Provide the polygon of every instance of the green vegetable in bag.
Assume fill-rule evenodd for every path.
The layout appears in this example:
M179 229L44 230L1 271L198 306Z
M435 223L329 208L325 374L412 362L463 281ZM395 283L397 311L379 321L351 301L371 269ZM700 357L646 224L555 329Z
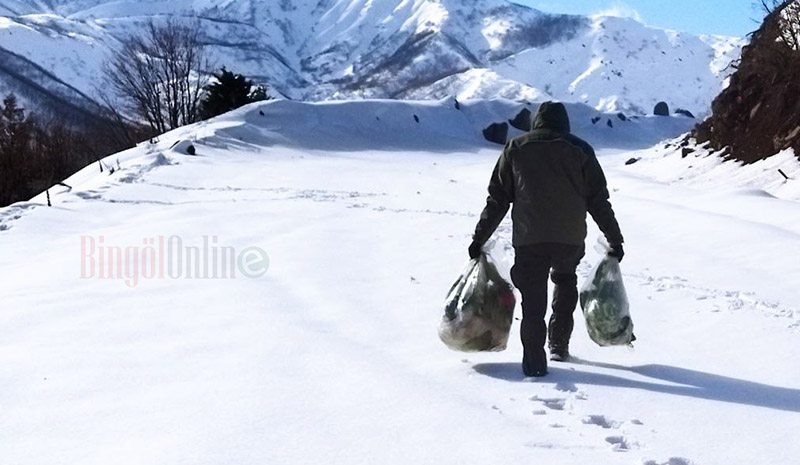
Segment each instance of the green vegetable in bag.
M514 308L516 302L511 285L502 278L488 255L482 254L476 259L470 260L462 273L450 289L445 302L445 313L439 328L440 339L451 349L465 352L484 351L503 351L506 347L512 323Z
M580 293L580 302L586 321L586 325L590 338L600 346L629 345L635 338L633 334L633 323L630 315L628 298L624 286L619 262L615 257L604 256L589 276Z

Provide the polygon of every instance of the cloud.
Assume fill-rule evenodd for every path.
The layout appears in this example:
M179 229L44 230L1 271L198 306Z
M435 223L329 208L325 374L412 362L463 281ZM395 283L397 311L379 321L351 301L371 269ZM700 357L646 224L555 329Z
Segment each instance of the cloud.
M596 13L595 16L610 16L626 18L630 18L640 22L644 23L644 20L637 10L621 1L615 1L607 8Z

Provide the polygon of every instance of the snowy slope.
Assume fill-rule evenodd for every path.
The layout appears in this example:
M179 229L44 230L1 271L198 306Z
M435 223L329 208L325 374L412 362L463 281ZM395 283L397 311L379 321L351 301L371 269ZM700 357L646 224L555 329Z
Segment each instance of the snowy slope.
M773 156L746 165L738 160L726 158L725 154L712 151L704 147L697 147L694 140L690 152L685 155L678 139L640 152L632 153L630 157L640 159L630 170L667 183L674 183L699 188L709 183L714 183L723 178L731 188L747 190L753 195L770 196L790 200L800 201L800 160L792 149L782 151Z
M703 116L729 73L726 65L737 57L744 40L724 37L700 37L648 27L624 18L551 15L502 0L483 0L466 3L456 0L412 0L398 1L347 0L274 2L270 0L136 1L87 0L78 2L0 1L0 47L37 63L84 93L98 98L102 91L102 63L121 38L137 31L146 20L162 21L170 14L198 22L216 62L268 84L279 93L299 99L370 97L441 98L448 95L526 99L535 94L588 104L598 109L648 114L659 99ZM500 95L494 94L498 79L506 81ZM0 73L0 83L9 80Z
M73 188L52 190L53 208L43 207L44 196L0 209L0 328L0 445L2 463L163 464L273 463L278 464L534 463L671 465L793 463L800 454L800 375L794 362L800 331L795 246L800 235L800 204L744 190L732 192L724 179L711 177L698 188L659 181L624 161L632 155L616 148L611 132L580 122L580 106L571 106L579 135L589 135L598 147L628 244L623 266L638 339L634 350L597 347L591 343L578 314L571 363L552 364L550 375L539 380L523 379L519 366L521 347L515 336L506 352L468 355L447 351L436 335L445 293L461 267L498 149L480 141L479 125L518 109L512 101L464 102L459 112L448 102L341 102L314 105L279 101L249 106L213 120L181 129L104 161L114 172L92 165L66 181ZM81 236L119 247L144 247L143 239L175 235L187 246L201 248L204 235L238 251L259 246L269 254L269 268L264 277L227 279L146 279L143 266L140 280L81 278ZM635 123L645 147L646 132L680 133L674 119L650 118ZM511 259L509 222L502 223L494 253L506 273ZM197 157L169 149L178 138L195 140ZM590 249L579 270L582 281L598 256ZM122 273L135 278L131 259ZM599 233L591 227L589 245Z
M649 28L631 19L611 17L595 17L590 29L570 41L543 49L528 49L497 63L493 68L502 76L547 90L557 98L568 101L581 101L597 108L611 111L620 109L637 114L648 114L659 101L667 101L672 108L682 108L703 113L709 106L709 96L715 97L721 89L719 80L733 70L723 71L729 63L738 57L739 48L727 38L709 36L697 37L685 33Z

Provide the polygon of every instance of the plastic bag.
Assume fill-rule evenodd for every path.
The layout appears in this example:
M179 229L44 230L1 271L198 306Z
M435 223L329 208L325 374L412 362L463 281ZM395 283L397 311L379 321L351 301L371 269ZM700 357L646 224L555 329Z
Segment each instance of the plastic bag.
M606 246L604 256L588 277L580 292L580 302L586 322L586 326L591 339L600 346L630 345L635 338L633 334L633 324L629 310L629 304L618 259L607 255L608 250Z
M465 352L486 351L503 351L506 347L512 323L516 300L511 285L503 279L487 254L482 254L479 258L470 260L462 273L449 290L445 303L445 312L439 328L440 339L451 349Z

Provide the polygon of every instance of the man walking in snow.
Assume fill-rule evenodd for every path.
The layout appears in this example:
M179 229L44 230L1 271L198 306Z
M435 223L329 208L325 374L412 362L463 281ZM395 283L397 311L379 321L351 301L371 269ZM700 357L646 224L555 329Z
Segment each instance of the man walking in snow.
M512 281L522 294L523 319L521 325L521 335L524 351L522 366L525 376L544 376L547 372L547 358L544 347L545 341L549 337L550 360L563 361L569 356L569 343L574 323L573 314L578 302L576 269L585 251L584 242L587 234L586 215L588 211L612 247L610 254L621 260L623 256L623 238L610 201L605 177L591 145L570 133L570 124L565 105L546 101L539 106L531 131L508 142L497 163L490 180L487 202L476 228L469 250L470 257L475 258L503 219L512 203L513 243L515 250L515 263L511 271ZM549 328L545 323L548 295L548 274L555 285Z

